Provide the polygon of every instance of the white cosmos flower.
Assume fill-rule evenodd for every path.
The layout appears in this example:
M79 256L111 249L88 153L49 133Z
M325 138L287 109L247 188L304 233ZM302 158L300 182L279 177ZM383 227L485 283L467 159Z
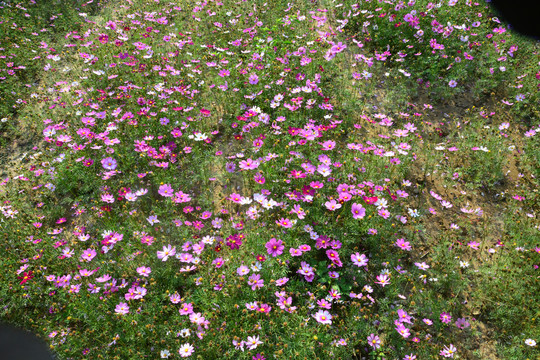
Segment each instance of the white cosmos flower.
M525 344L532 347L536 346L536 341L532 339L526 339L525 342Z

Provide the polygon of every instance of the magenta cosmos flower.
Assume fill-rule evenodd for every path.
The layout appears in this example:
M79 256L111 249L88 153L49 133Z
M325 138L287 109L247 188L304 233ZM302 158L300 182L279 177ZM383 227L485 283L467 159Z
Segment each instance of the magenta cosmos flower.
M452 317L451 316L451 315L445 312L442 312L440 315L440 320L444 323L450 323Z
M284 249L284 246L282 241L278 239L272 238L271 240L267 242L265 246L266 246L268 254L274 257L278 256L282 254Z
M395 245L396 246L404 250L408 251L412 250L412 247L411 247L409 242L404 239L401 238L396 240Z

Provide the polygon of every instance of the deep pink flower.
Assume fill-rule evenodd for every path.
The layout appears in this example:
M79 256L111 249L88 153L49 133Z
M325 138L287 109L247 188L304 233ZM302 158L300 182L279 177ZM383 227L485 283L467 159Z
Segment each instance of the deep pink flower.
M444 323L450 323L452 317L451 316L451 315L445 312L442 312L440 315L440 320Z
M271 240L267 242L265 246L266 246L268 254L274 257L278 256L282 254L284 249L284 246L282 241L278 239L272 238Z

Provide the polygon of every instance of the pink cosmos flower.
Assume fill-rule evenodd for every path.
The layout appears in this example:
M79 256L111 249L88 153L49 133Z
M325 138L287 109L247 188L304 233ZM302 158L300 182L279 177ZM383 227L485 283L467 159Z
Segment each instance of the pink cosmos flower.
M375 349L376 349L380 348L380 344L381 344L380 338L376 335L372 333L367 338L368 344Z
M159 223L160 221L158 220L156 215L152 215L148 217L147 220L150 224L151 225L153 225L155 223Z
M408 338L410 335L410 329L406 328L402 323L398 322L396 328L395 328L398 332L403 338Z
M279 219L281 220L276 221L276 224L285 228L291 228L293 226L291 220L283 218Z
M410 324L412 324L412 320L411 322L412 317L404 310L402 309L398 309L397 313L399 318L398 321L401 322L406 322Z
M381 274L376 277L376 279L379 281L374 282L383 286L383 287L389 284L390 284L390 279L388 275L386 274Z
M359 267L366 266L367 266L369 259L363 254L359 254L358 252L355 254L351 254L351 259L353 263Z
M166 197L172 197L174 193L174 191L170 184L164 184L159 187L158 193L163 196Z
M163 251L157 251L157 255L158 259L161 259L164 263L169 257L170 256L174 256L176 253L176 248L171 246L169 243L168 246L163 246Z
M173 200L173 202L178 203L182 203L191 201L191 197L187 194L186 194L181 191L179 191L174 194L175 196Z
M267 304L261 304L261 305L257 310L258 312L263 313L268 313L270 312L272 307Z
M325 299L321 299L317 301L318 306L324 309L331 309L331 303L325 300Z
M80 275L86 277L91 276L93 273L94 272L87 269L81 269L83 270L79 270Z
M125 303L122 302L118 304L115 309L115 312L121 315L125 315L125 314L129 313L129 306Z
M314 189L318 189L323 188L324 184L320 182L316 181L314 181L310 183L310 187Z
M229 200L234 201L232 202L239 203L241 201L242 197L241 195L234 193L233 193L229 196Z
M262 279L261 278L259 274L252 274L249 278L248 284L252 287L252 290L255 290L259 288L262 288L264 284L264 280Z
M329 259L333 262L339 261L339 255L337 251L333 250L327 250L326 253Z
M244 170L250 170L258 168L259 164L260 164L259 161L255 161L251 159L246 159L248 160L244 160L239 163L239 167Z
M324 310L319 310L318 312L311 316L318 322L324 324L332 324L332 316L328 311Z
M255 74L251 74L249 78L249 83L253 85L257 84L259 80L258 76Z
M351 209L352 214L354 219L361 219L365 216L366 212L365 213L365 208L362 207L362 205L355 203L353 203Z
M93 249L88 249L84 251L81 257L82 260L91 261L97 254L95 250Z
M248 336L246 343L248 349L252 350L256 348L257 348L258 345L263 344L263 342L259 340L259 336L252 336L254 337Z
M172 303L175 304L179 303L181 298L179 294L177 293L170 295L170 297L169 298Z
M402 238L396 240L395 245L396 246L404 250L409 251L412 249L409 242L405 241L406 240Z
M249 267L245 266L246 265L242 265L238 268L237 269L237 273L239 276L243 276L248 274L250 271Z
M321 149L324 150L331 150L335 148L336 144L336 142L331 140L328 140L321 144L323 148Z
M217 257L219 258L214 259L212 263L216 268L220 268L224 263L222 258L221 257Z
M190 303L183 303L179 310L180 315L188 315L193 313L193 305Z
M291 256L295 257L300 256L302 255L302 251L298 249L290 248L289 251L291 255Z
M305 244L301 245L300 244L299 250L303 252L306 252L311 250L311 247L309 245Z
M457 349L454 345L450 344L449 346L445 346L443 350L441 350L440 355L447 357L453 358L455 353L456 353Z
M150 267L146 267L143 266L139 267L136 270L139 275L146 277L148 277L151 272L151 268Z
M342 205L338 203L334 200L330 200L332 201L327 201L325 204L326 208L331 211L334 211L342 207Z
M180 260L180 262L191 263L193 259L193 255L189 253L181 253L176 255L176 258Z
M390 216L390 212L386 209L381 209L378 211L378 215L384 218L385 219L386 219Z

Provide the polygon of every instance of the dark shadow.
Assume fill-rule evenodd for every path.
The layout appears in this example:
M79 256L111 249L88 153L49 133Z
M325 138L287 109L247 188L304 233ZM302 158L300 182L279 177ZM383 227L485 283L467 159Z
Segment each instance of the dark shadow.
M12 325L0 324L0 359L13 360L54 360L55 358L49 350L46 343L30 332L13 326Z
M491 3L502 20L510 25L510 29L519 33L522 35L532 38L536 40L540 40L540 22L538 19L540 12L540 1L536 0L490 0Z

